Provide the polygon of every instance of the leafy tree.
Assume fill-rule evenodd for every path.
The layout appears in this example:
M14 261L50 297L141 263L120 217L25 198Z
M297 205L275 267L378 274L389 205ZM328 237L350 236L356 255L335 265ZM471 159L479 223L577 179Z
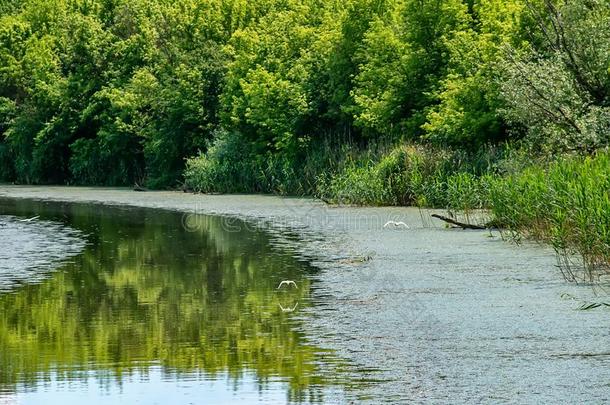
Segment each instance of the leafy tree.
M334 156L352 145L370 149L407 140L420 140L463 149L475 149L526 134L533 143L554 150L591 151L608 144L608 54L610 47L606 1L569 2L545 0L305 0L208 0L16 0L0 2L0 179L19 182L121 185L144 183L150 187L173 187L181 182L186 158L201 155L204 163L190 165L209 172L201 178L216 179L226 190L231 179L219 179L220 173L235 173L218 160L242 161L243 179L236 182L241 190L303 190L298 173L312 160L317 171L333 166Z
M424 111L433 101L430 96L438 85L438 80L443 77L446 70L448 49L446 39L452 36L458 31L467 27L469 20L467 5L460 0L441 1L431 0L408 0L398 6L387 18L377 20L365 36L360 58L361 62L360 71L356 78L356 86L353 92L358 108L356 115L356 121L360 126L371 129L383 134L400 135L412 138L418 137L422 132L420 127L423 123Z
M523 36L521 29L521 17L524 6L521 0L504 1L494 0L477 0L472 3L469 25L445 40L450 57L448 73L440 82L436 95L439 102L428 111L424 127L427 138L440 143L473 148L487 142L505 140L507 126L498 111L503 105L499 98L498 73L497 65L504 58L506 46L520 47L520 40Z
M524 52L512 49L503 64L504 74L501 87L503 99L506 104L504 111L508 120L525 127L531 141L536 145L543 146L552 151L574 151L589 152L608 145L610 141L610 112L609 108L610 78L608 61L610 54L610 9L605 1L569 2L556 4L546 0L541 4L528 4L528 13L534 24L531 28L532 45Z

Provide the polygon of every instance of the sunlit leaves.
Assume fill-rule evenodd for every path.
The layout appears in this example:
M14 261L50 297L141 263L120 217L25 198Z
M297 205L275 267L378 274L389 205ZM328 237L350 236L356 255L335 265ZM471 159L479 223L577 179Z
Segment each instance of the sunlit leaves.
M608 57L610 50L610 8L605 1L578 2L555 5L548 0L536 5L531 5L526 9L534 25L529 29L537 34L535 44L521 52L513 47L506 50L507 56L502 63L504 71L501 84L503 100L506 104L505 114L508 119L525 127L530 140L536 145L554 152L563 151L589 152L610 144L608 133L610 126L610 103L608 97L610 90L610 75L608 71Z

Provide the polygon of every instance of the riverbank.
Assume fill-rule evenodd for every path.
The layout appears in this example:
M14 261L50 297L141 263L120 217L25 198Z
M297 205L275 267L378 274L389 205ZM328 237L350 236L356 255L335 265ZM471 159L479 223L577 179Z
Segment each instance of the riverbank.
M313 283L313 309L298 313L307 326L308 338L320 346L332 349L361 369L370 370L371 383L365 392L354 393L355 399L373 402L519 402L601 402L609 399L610 359L607 349L610 341L605 328L609 313L602 308L586 311L577 310L585 303L600 300L590 286L567 284L555 266L556 260L553 250L529 244L517 247L486 231L467 231L447 229L426 213L413 208L376 208L330 207L316 200L265 196L197 195L172 192L153 192L139 193L124 189L0 186L0 197L96 203L166 209L186 212L184 224L190 226L188 213L193 212L225 216L227 229L239 230L232 218L242 218L271 232L277 245L321 268ZM407 223L409 229L383 227L390 220Z
M591 282L608 275L610 267L610 199L607 191L610 186L610 153L602 150L587 155L559 154L545 158L529 151L508 146L480 148L476 153L411 144L404 144L382 152L364 151L351 151L345 159L331 157L330 151L323 152L329 165L317 165L320 153L314 153L306 160L300 176L293 172L289 178L274 170L274 165L245 167L238 171L218 170L217 166L227 164L223 154L215 161L202 157L190 160L185 175L185 187L200 192L241 192L262 191L281 194L311 195L333 204L352 204L366 206L413 206L445 209L466 214L467 223L469 213L483 209L490 213L486 221L480 221L479 225L492 224L505 230L505 234L516 240L527 238L550 244L561 259L562 270L567 279L577 282ZM305 182L311 186L289 187L294 179ZM249 174L260 173L256 179Z

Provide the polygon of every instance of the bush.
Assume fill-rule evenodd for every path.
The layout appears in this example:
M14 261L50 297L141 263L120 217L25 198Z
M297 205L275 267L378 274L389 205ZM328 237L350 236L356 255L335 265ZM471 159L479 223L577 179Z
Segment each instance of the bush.
M201 153L198 157L187 159L185 174L185 186L199 192L248 192L255 183L256 174L251 157L252 153L247 144L243 142L236 133L222 132L215 137L214 141L209 147L206 153Z
M485 178L478 176L494 170L489 160L499 159L490 149L477 155L469 155L464 152L437 149L421 146L404 145L394 149L383 157L378 159L366 152L362 157L349 161L332 179L319 183L317 195L334 202L364 205L413 205L429 207L439 207L466 210L481 208L484 204L485 196L482 185Z
M334 175L354 153L355 147L347 145L340 146L338 141L319 141L308 140L291 153L280 152L272 150L258 151L256 147L246 141L240 133L235 132L219 131L205 153L187 160L184 178L186 187L198 192L247 193L271 193L283 195L314 195L318 189L318 183L324 183Z
M138 169L141 165L141 153L134 153L137 145L134 139L121 134L115 135L101 132L105 135L94 139L78 139L70 145L70 152L69 167L71 182L78 185L131 186L134 180L142 185L142 175Z

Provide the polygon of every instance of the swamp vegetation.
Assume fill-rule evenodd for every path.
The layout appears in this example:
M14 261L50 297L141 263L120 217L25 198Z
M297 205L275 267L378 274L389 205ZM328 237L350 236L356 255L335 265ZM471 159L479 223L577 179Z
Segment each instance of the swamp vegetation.
M525 235L549 241L565 258L579 256L586 268L607 268L610 257L609 147L610 141L610 1L604 0L571 1L563 0L259 0L0 0L0 180L26 184L143 185L153 188L183 187L199 192L254 192L317 196L331 202L373 205L415 205L456 210L489 209L494 220L517 238Z

